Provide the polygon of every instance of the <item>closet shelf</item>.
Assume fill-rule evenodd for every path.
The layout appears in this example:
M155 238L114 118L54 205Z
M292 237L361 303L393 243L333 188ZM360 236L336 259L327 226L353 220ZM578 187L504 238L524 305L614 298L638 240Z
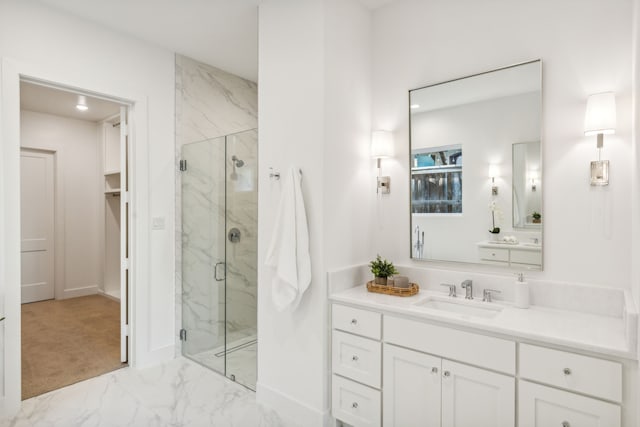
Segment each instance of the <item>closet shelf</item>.
M108 190L105 190L104 194L118 194L122 191L119 189L112 189Z
M103 172L105 176L112 175L120 174L120 170L107 170Z

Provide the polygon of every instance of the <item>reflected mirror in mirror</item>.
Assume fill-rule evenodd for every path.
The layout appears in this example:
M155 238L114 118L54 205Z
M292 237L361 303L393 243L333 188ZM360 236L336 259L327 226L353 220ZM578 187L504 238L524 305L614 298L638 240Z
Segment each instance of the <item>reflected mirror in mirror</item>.
M517 143L513 144L512 159L513 180L512 191L512 217L514 229L540 229L542 224L541 209L542 202L541 193L538 189L540 184L540 144L538 140L537 142Z
M415 259L489 264L509 268L542 270L542 229L544 221L542 206L542 174L540 133L541 111L541 60L517 65L424 87L410 91L410 130L411 256Z

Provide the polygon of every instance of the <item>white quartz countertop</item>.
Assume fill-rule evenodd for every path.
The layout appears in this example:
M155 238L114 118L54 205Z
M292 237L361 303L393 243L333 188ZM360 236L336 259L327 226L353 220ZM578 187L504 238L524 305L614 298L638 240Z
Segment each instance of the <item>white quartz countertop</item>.
M449 298L446 293L421 290L417 295L409 297L401 297L368 292L365 285L351 288L331 295L331 301L394 314L399 314L493 333L502 334L534 341L570 347L581 350L630 359L636 359L635 349L630 346L627 336L627 319L623 317L613 317L535 306L525 309L516 308L510 304L499 301L487 303L503 309L494 318L483 318L418 306L429 297ZM458 296L455 300L464 300L463 296ZM475 298L476 303L482 300Z

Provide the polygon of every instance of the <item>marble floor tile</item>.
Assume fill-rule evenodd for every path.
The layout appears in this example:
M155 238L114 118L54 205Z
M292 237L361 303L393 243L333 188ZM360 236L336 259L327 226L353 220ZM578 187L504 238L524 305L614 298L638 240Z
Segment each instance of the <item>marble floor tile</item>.
M79 383L24 401L21 411L15 419L0 421L0 426L15 427L41 426L45 427L116 426L225 427L301 427L293 422L286 422L273 411L258 404L255 399L255 393L185 358L179 358L159 366L141 370L127 368Z
M255 390L257 379L257 350L258 344L255 340L255 337L248 337L243 341L248 341L248 345L243 345L242 340L230 345L232 349L237 345L241 347L227 352L226 359L226 370L227 376L234 375L236 382L249 388ZM192 356L193 360L198 362L219 372L223 372L225 367L224 347L208 351Z

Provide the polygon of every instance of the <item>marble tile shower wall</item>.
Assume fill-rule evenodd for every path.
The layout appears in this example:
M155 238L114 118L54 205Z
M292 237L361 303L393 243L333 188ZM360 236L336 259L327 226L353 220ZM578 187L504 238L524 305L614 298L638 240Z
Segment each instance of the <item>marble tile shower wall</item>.
M242 236L239 243L227 243L226 251L227 267L227 293L226 302L227 306L226 315L227 328L230 333L227 341L233 341L235 337L240 337L256 333L257 315L257 216L258 209L257 178L258 163L257 132L249 131L227 137L227 162L230 162L230 156L235 155L245 163L242 167L234 168L232 164L227 164L227 229L238 228Z
M180 55L176 55L176 162L181 158L183 145L229 135L257 128L257 84L208 65ZM227 299L234 308L228 312L229 329L234 330L255 329L257 300L256 292L257 184L249 190L247 180L257 181L257 132L250 143L239 136L227 146L238 151L221 157L227 162L228 190L228 203L242 209L231 209L227 214L228 228L235 226L241 230L243 237L241 244L227 248L234 261L228 265ZM184 266L193 277L184 284L188 291L195 292L195 296L206 296L205 304L189 304L184 307L184 316L197 326L198 331L191 341L202 339L203 343L194 343L190 351L202 351L218 344L214 341L223 331L224 311L220 310L223 301L220 293L212 291L214 259L220 255L211 250L207 256L194 256L196 265ZM197 248L198 236L205 237L197 224L185 225L184 231L182 221L182 178L180 172L176 172L176 354L180 354L182 348L177 334L183 323L182 295L183 291L183 258L182 247L183 237ZM222 212L207 206L215 197L209 192L207 203L198 197L204 197L208 193L200 191L189 200L183 201L195 218L201 214L191 209L202 208L210 223L219 222ZM233 170L229 157L234 154L246 162L246 166L236 170L236 177L230 176ZM218 329L212 326L218 322ZM197 290L191 286L201 286Z

